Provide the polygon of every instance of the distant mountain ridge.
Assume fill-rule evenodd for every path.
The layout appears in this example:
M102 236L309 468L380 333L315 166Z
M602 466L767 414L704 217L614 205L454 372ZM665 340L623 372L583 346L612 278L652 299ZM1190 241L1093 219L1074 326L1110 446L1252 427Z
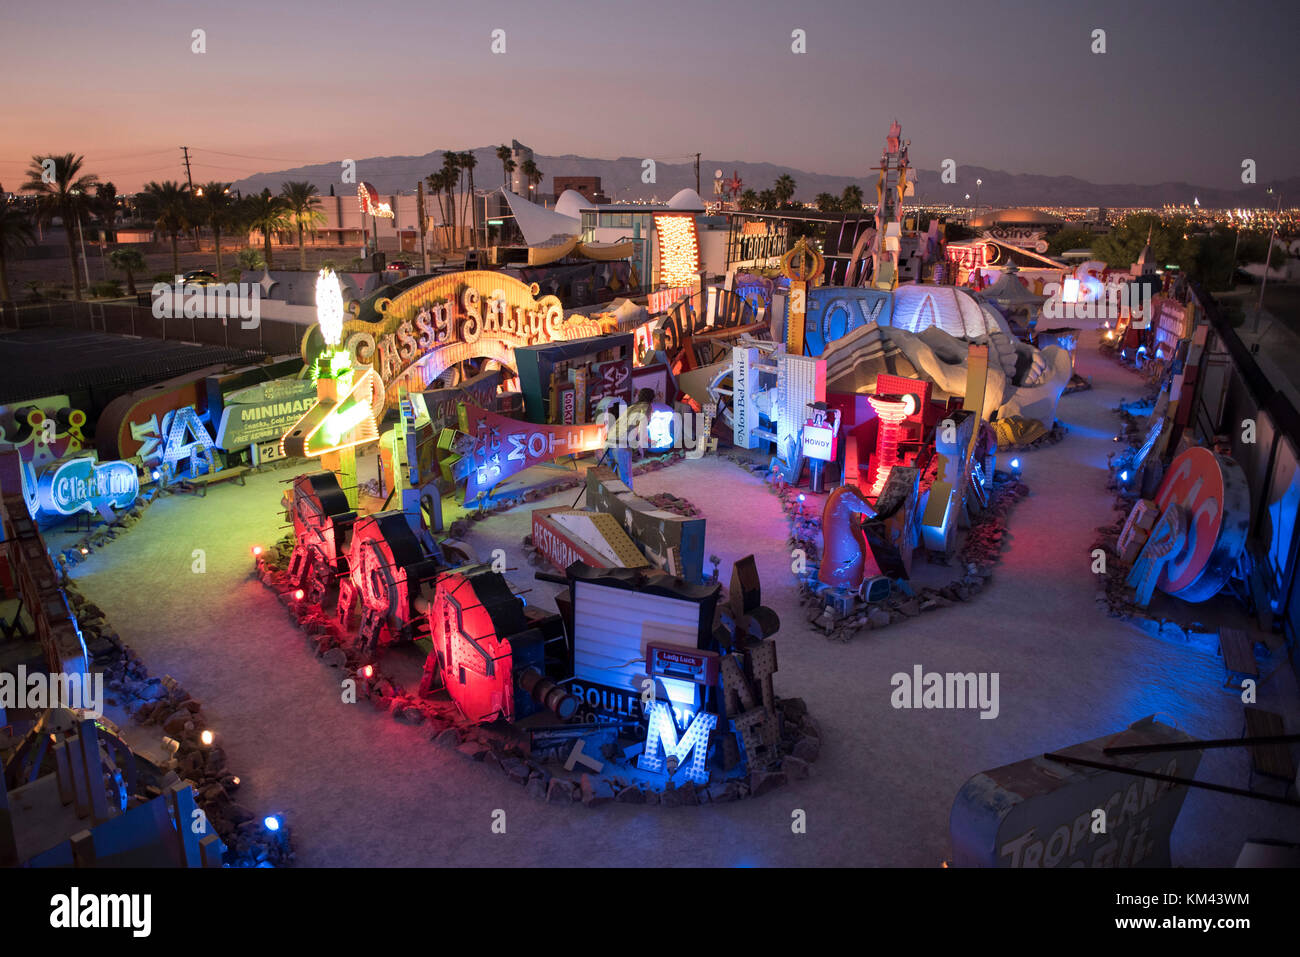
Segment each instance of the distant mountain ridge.
M1300 197L1300 176L1228 190L1179 182L1152 184L1096 184L1076 177L1010 173L967 165L957 169L958 183L942 184L938 170L918 170L916 194L909 202L963 206L974 204L976 193L975 179L983 180L977 194L981 207L1027 206L1148 207L1191 204L1195 198L1206 208L1260 207L1272 204L1265 190L1270 184L1282 197ZM554 176L600 176L604 192L613 200L666 200L682 188L695 187L694 163L656 163L654 184L642 183L643 158L599 159L568 154L551 156L538 154L534 160L544 175L541 192L550 193ZM700 192L705 200L711 199L714 170L721 169L727 179L736 171L746 187L759 191L769 188L780 175L788 174L797 182L796 200L810 202L822 191L838 195L851 182L861 186L869 203L874 199L875 176L867 171L857 177L822 174L775 164L701 159ZM357 180L370 182L383 194L414 192L416 182L442 167L444 151L436 151L420 156L389 156L357 160ZM327 195L332 185L337 193L352 194L356 187L341 182L341 163L326 163L252 175L233 184L246 194L268 187L277 193L283 181L307 179ZM503 183L503 170L492 146L473 149L478 164L474 172L476 189L490 189Z

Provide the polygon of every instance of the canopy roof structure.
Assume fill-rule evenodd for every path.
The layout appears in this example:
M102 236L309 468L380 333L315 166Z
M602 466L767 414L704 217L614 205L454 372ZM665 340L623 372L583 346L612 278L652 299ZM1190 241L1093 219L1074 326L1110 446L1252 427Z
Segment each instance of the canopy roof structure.
M526 243L529 247L539 247L561 245L578 237L581 231L581 220L541 206L503 188L505 196Z

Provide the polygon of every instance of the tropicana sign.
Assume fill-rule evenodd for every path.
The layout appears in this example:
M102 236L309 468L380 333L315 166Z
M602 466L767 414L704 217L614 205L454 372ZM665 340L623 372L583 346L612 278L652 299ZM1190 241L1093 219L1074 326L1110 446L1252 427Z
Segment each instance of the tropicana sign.
M389 403L394 402L400 386L412 392L427 390L449 368L470 358L489 358L514 369L514 347L600 335L604 331L599 321L580 316L565 318L560 300L552 295L535 298L539 288L498 272L475 270L434 277L391 298L381 298L373 304L381 318L375 323L354 318L344 323L341 342L356 365L373 368L383 382ZM314 325L303 341L304 360L312 362L324 347L318 328Z

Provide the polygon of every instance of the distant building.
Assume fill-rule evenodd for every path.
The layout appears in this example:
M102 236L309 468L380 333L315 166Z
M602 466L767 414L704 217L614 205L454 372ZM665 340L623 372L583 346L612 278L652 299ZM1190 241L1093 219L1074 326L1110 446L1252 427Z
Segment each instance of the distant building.
M554 176L553 181L553 194L557 197L561 196L566 190L572 190L578 193L591 204L606 204L610 202L609 197L603 194L600 176Z
M518 195L529 196L529 183L522 169L524 162L534 159L534 153L532 149L520 143L516 140L512 140L511 147L511 157L515 165L510 175L510 191Z

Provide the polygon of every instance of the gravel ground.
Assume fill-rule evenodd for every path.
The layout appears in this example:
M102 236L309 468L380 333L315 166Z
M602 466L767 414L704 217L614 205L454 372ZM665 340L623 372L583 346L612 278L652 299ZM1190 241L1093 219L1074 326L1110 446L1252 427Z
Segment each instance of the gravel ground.
M172 497L155 504L134 530L75 570L84 590L157 675L170 673L203 703L244 786L239 800L257 813L283 811L294 830L300 863L310 866L637 865L938 866L949 854L948 815L963 781L980 771L1113 732L1153 712L1197 737L1228 737L1241 733L1241 701L1222 687L1223 669L1212 654L1150 637L1098 610L1089 553L1096 527L1112 521L1112 495L1104 489L1118 398L1140 393L1139 379L1080 345L1080 372L1093 377L1094 389L1062 398L1059 415L1071 431L1061 444L1021 455L1031 495L1010 513L1010 545L989 586L973 600L837 644L802 626L778 502L755 478L722 459L706 458L637 477L638 493L672 492L692 501L708 519L706 552L720 555L724 580L733 560L753 551L759 560L764 602L780 613L778 694L803 697L824 731L823 747L811 777L754 800L702 808L552 806L535 802L499 772L432 745L422 730L339 700L339 673L318 662L284 608L250 576L250 544L279 537L282 471L253 476L246 487L219 486L204 499ZM1300 839L1300 816L1291 809L1197 790L1188 797L1174 833L1173 860L1177 865L1231 865L1246 838ZM889 676L918 664L928 671L988 671L1000 674L1000 715L983 721L975 711L893 710ZM495 546L514 550L528 530L528 512L517 510L478 522L470 538L483 555ZM1291 730L1300 711L1293 673L1284 663L1261 690L1261 704L1286 713ZM1198 777L1242 787L1247 779L1246 753L1224 750L1205 754ZM532 602L547 607L555 587L534 581L521 558L511 576ZM792 834L791 815L796 808L807 812L807 833ZM506 834L491 833L495 809L506 810ZM577 492L568 490L536 505L570 504ZM206 550L206 572L193 573L194 548Z

